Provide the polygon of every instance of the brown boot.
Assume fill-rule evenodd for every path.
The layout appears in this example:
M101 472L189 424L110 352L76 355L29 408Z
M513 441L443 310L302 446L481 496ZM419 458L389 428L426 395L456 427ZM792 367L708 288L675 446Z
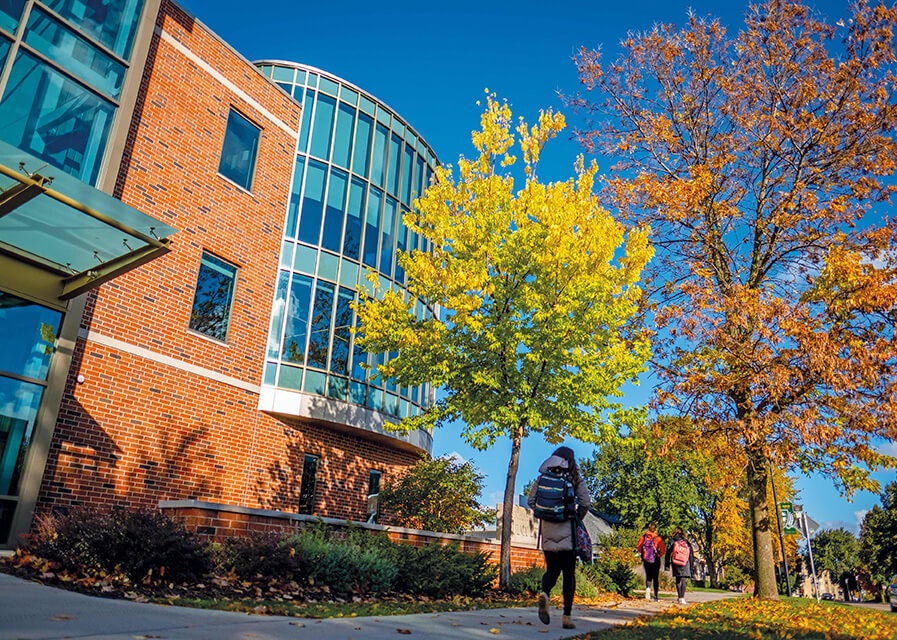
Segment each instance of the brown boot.
M576 628L576 624L572 621L571 616L563 615L562 618L562 628L567 629L572 629Z
M540 592L538 599L538 616L541 622L547 626L550 622L549 608L550 602L549 595L544 592Z

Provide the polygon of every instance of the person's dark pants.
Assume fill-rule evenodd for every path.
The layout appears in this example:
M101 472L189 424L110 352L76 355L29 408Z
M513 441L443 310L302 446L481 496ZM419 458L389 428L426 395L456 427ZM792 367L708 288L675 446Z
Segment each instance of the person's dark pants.
M688 580L688 577L677 577L676 580L677 595L679 599L684 599Z
M654 562L650 563L643 561L646 579L646 588L650 588L653 583L653 591L655 599L658 598L659 588L660 559L659 559Z
M546 570L542 578L542 591L549 594L554 586L561 572L563 572L562 592L563 596L563 614L569 616L571 613L576 584L575 571L576 553L572 550L565 550L561 551L544 551Z

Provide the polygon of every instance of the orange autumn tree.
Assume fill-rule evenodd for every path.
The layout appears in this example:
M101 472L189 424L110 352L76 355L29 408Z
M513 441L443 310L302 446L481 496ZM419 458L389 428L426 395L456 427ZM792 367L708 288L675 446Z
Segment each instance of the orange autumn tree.
M876 215L892 189L887 186L897 159L893 29L897 20L895 8L856 3L851 16L832 25L801 3L774 1L749 8L743 29L731 35L717 21L690 16L684 28L658 24L650 32L628 35L617 60L604 64L599 51L582 50L576 58L585 92L568 100L589 118L578 137L586 147L621 159L615 177L606 181L606 196L630 225L650 225L658 254L651 268L656 336L654 362L662 381L657 403L664 412L691 416L695 429L678 444L698 446L722 438L743 455L758 596L777 599L768 479L772 467L827 474L845 491L875 488L869 470L897 463L874 449L878 438L897 439L897 387L895 383L895 277L894 230Z

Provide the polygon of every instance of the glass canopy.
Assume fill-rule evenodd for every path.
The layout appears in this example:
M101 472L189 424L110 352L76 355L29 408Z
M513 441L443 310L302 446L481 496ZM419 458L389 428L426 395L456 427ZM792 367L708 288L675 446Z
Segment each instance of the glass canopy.
M175 233L175 229L7 143L0 141L0 251L43 268L61 279L60 299L68 299L141 265L169 251L169 237Z

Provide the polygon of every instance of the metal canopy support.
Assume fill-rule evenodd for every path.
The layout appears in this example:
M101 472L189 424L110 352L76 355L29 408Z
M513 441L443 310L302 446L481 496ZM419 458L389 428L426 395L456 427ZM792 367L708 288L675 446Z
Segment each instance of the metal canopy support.
M142 265L170 251L170 238L158 238L155 232L156 227L149 227L149 235L136 229L132 226L58 190L50 188L53 180L37 173L28 173L22 166L19 172L0 162L0 174L18 182L14 186L0 192L0 219L34 199L41 196L49 198L123 233L126 237L123 241L124 246L131 250L128 241L132 239L144 245L126 253L102 262L93 268L77 271L69 266L69 270L43 256L34 254L0 241L0 251L18 258L55 274L62 289L58 300L69 300L118 276ZM162 228L172 231L163 223L159 223Z
M168 240L164 240L161 247L147 246L107 262L97 268L71 276L63 281L63 293L58 297L62 300L68 300L81 294L165 254L170 251Z
M32 184L28 184L20 182L20 183L0 193L0 217L7 215L22 205L43 193L42 185L36 183Z

